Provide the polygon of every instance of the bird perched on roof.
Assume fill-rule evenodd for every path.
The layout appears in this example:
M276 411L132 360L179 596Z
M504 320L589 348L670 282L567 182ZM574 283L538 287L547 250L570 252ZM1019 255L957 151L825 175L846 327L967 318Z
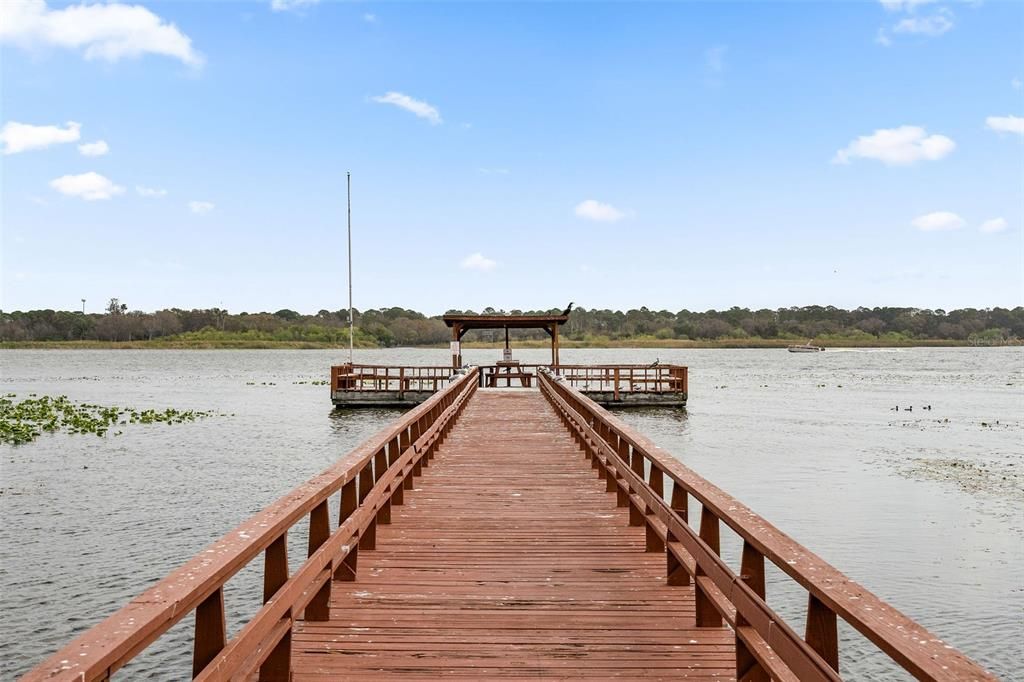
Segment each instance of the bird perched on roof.
M653 368L659 365L660 363L660 358L656 358L654 362L650 365L649 364L648 368Z
M566 309L562 312L562 316L567 316L571 313L574 303L575 302L570 302L570 303Z

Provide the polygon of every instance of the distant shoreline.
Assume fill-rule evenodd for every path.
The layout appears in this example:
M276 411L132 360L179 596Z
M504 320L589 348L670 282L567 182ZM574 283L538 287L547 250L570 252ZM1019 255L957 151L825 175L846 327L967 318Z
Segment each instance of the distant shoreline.
M301 350L330 349L343 350L349 347L344 344L303 341L235 340L176 341L165 339L136 341L108 342L91 340L81 341L54 341L0 342L0 349L99 350L266 350L297 349ZM626 339L597 343L564 339L559 340L561 348L576 349L584 348L593 349L629 348L658 349L781 349L798 342L787 339L722 339L710 341L663 339ZM815 340L815 344L830 348L996 347L1001 346L1020 346L1020 343L977 345L961 340L923 339L900 341L885 340L867 341L860 339ZM428 350L447 349L447 345L430 345L385 347L358 345L359 350L385 350L399 348L412 348ZM521 340L512 344L514 349L546 349L550 347L547 341ZM500 349L504 345L499 342L465 342L463 349Z

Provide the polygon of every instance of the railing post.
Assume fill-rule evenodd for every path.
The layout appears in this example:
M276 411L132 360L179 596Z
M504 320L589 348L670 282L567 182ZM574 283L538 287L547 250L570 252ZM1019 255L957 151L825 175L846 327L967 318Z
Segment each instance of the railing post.
M408 428L403 428L399 435L400 451L403 454L410 446L409 432ZM419 475L419 472L414 465L411 470L409 475L404 478L403 483L403 488L411 490L414 486L414 476Z
M749 588L764 601L766 596L765 587L765 571L764 556L748 541L744 540L741 558L740 577ZM736 680L749 680L753 682L769 682L770 676L760 663L746 644L737 634L735 638L736 664ZM736 615L738 628L749 624L739 611Z
M401 454L398 437L396 436L388 443L388 456L389 468L400 458ZM404 504L404 481L398 481L393 490L391 498L392 505L400 506Z
M352 516L359 504L356 479L348 480L343 486L340 503L339 526ZM358 555L358 542L354 542L343 559L336 568L334 574L334 580L349 582L355 580L357 575Z
M369 494L374 484L374 479L371 461L367 461L360 472L359 477L359 503L362 504ZM376 529L377 521L375 515L369 521L366 528L361 534L359 540L359 548L374 551L376 543Z
M629 461L629 443L621 437L617 436L616 450L620 461L616 463L615 484L615 491L617 495L617 507L627 507L630 503L628 488L624 489L618 482L625 477L619 472L622 466L628 465Z
M690 574L687 569L678 559L672 551L667 551L667 584L675 586L688 586L691 582ZM680 518L684 523L688 523L688 495L685 489L677 482L673 480L670 507ZM679 538L677 538L669 531L666 545L679 542Z
M648 508L644 511L647 518L646 531L646 551L651 552L661 552L665 551L665 545L663 540L657 532L653 523L654 516L652 510ZM659 499L663 499L664 494L663 489L663 472L653 460L650 464L649 481L649 486Z
M419 421L417 421L412 423L409 429L410 434L409 436L411 443L415 443L421 435L421 432L419 426ZM416 457L413 468L413 476L422 476L422 472L423 464L422 457Z
M644 525L647 510L645 505L635 502L630 495L630 507L629 511L630 518L629 525L634 526ZM644 458L642 453L636 449L632 449L631 454L631 469L642 481L644 478Z
M329 514L327 501L325 500L311 510L309 519L308 556L312 556L316 551L330 537ZM328 621L329 605L332 581L328 579L306 607L305 612L305 619L309 621Z
M263 604L267 603L288 579L287 534L285 533L276 539L265 552ZM260 666L259 675L259 682L286 682L290 681L291 643L291 629L289 629Z
M221 587L204 600L196 609L194 637L193 668L193 678L197 677L202 671L226 645L226 626L223 588Z
M696 623L697 627L722 627L722 618L711 599L702 586L700 578L706 575L698 562L696 568L696 576L695 595ZM720 554L719 525L719 518L705 505L701 506L700 537L711 549L716 554Z
M812 594L809 594L805 638L808 645L818 653L837 673L839 669L837 620L836 614L827 606Z
M381 479L387 472L389 466L386 449L386 446L382 446L374 456L374 479L375 483ZM391 501L390 497L386 497L382 502L380 508L377 513L376 519L377 523L386 525L391 523Z
M617 401L620 399L620 370L617 366L614 370L614 385L613 392L614 400Z

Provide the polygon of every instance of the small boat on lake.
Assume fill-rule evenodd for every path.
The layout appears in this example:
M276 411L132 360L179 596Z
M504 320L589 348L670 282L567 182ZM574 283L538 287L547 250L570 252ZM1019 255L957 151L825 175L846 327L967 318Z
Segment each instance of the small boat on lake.
M812 345L808 340L808 343L802 344L788 345L787 350L792 353L804 353L821 352L826 351L824 347Z

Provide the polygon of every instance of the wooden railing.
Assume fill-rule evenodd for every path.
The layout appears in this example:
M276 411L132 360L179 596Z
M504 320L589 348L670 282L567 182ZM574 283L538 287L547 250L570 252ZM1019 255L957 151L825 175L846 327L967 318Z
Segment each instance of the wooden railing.
M621 392L633 393L644 392L688 393L688 368L684 366L665 364L651 365L561 365L558 369L559 375L571 386L585 392L604 392L613 393L617 399Z
M359 447L342 460L235 528L201 553L28 673L23 680L104 681L188 614L195 612L192 677L203 680L247 679L258 672L260 681L287 681L291 674L291 631L300 614L308 621L327 621L332 582L355 580L359 550L375 548L377 524L390 524L392 505L403 505L404 491L412 488L413 477L420 475L478 385L475 369L462 376ZM225 583L259 555L264 554L263 606L232 640L227 638L224 599ZM308 559L289 577L286 533L308 515L309 522ZM328 511L329 499L340 492L340 517L332 532Z
M558 372L570 385L585 392L601 392L611 394L616 401L621 394L638 393L688 393L688 369L684 366L665 364L644 365L628 364L604 364L600 365L559 365ZM331 367L331 393L342 391L436 391L442 388L451 380L454 370L446 366L399 366L346 364ZM539 369L552 367L545 364L521 364L513 366L484 365L480 367L479 386L523 386L532 385Z
M992 680L996 677L846 576L717 487L708 482L555 375L541 371L540 384L543 393L579 443L609 491L617 493L618 507L629 507L631 525L646 527L647 551L666 553L668 585L695 585L696 627L722 627L723 620L734 630L736 639L736 678L740 680L840 680L837 618L842 618L910 674L922 680ZM802 637L767 604L765 580L766 558L809 593ZM737 573L720 557L720 531L723 523L742 539L741 565ZM699 530L690 526L689 497L699 506Z
M452 378L454 370L447 366L396 366L347 364L331 367L331 393L338 391L430 391L435 392L444 387Z
M616 399L623 393L655 392L662 393L688 393L688 367L666 364L644 365L627 364L571 365L561 364L557 369L558 374L571 386L585 392L603 392L613 394ZM508 382L508 366L486 365L481 367L481 381L484 386L490 385L492 376L497 376L499 380L517 386L516 375ZM517 366L520 372L535 375L541 369L551 369L551 365L539 364L522 364Z

